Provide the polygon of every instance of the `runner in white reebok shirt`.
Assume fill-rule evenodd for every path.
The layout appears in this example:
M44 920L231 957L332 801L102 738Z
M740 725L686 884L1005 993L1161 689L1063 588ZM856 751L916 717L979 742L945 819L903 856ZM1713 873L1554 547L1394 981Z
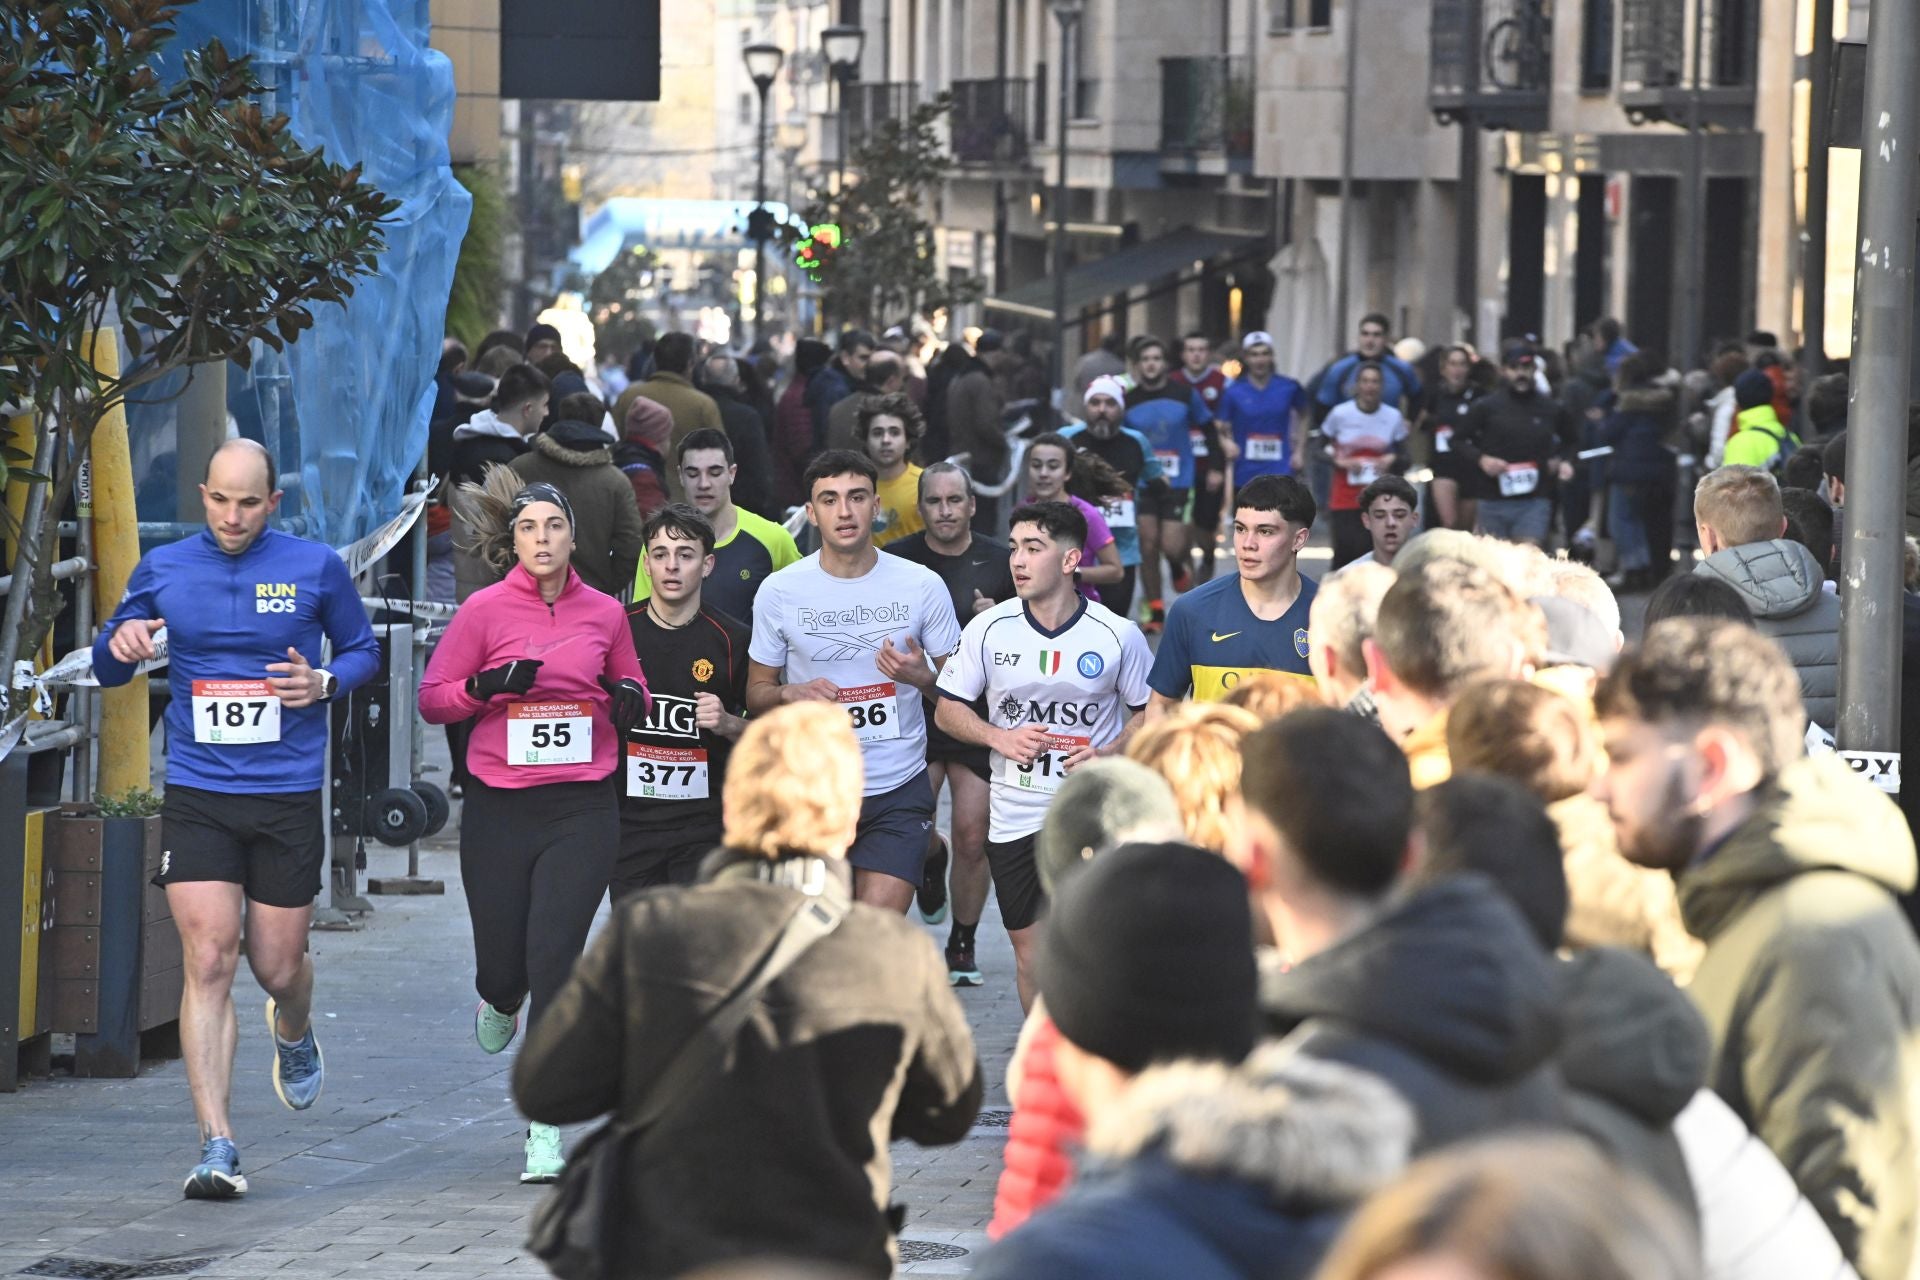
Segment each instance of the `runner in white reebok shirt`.
M1047 502L1021 507L1011 516L1012 573L1018 598L995 605L968 622L958 650L937 679L939 727L957 739L991 747L989 863L1004 922L1014 947L1022 1006L1031 1005L1034 928L1044 902L1035 859L1035 838L1066 773L1086 761L1121 750L1137 722L1127 717L1147 705L1152 655L1138 626L1078 594L1073 579L1086 534L1084 517L1069 503ZM990 713L984 721L970 704L984 695Z
M932 692L938 668L960 643L960 632L946 586L931 570L873 547L877 471L868 458L848 451L827 451L806 468L807 518L820 530L822 550L768 576L755 599L746 701L750 715L760 715L784 703L809 700L837 701L847 708L865 756L865 797L855 843L849 851L858 900L905 913L921 880L936 803L927 776L927 732L922 694Z

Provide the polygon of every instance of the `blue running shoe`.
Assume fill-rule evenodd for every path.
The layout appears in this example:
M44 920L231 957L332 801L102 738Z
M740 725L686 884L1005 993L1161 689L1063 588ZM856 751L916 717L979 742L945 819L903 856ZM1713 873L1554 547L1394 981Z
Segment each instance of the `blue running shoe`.
M324 1062L311 1023L302 1040L295 1045L286 1045L278 1038L275 1002L270 996L266 1003L266 1019L276 1052L273 1077L274 1088L284 1105L293 1110L307 1110L319 1099L324 1083Z
M236 1147L228 1137L212 1137L205 1142L199 1163L190 1171L184 1186L185 1197L191 1199L231 1199L246 1194L249 1184L240 1169Z

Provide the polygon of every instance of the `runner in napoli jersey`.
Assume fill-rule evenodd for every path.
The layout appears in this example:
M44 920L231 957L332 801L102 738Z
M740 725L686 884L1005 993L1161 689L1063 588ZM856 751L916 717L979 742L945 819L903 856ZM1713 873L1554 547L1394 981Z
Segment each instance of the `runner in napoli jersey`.
M1101 514L1112 533L1124 572L1120 584L1097 597L1115 612L1129 617L1141 555L1138 512L1159 509L1167 487L1162 468L1145 436L1124 424L1126 389L1118 378L1104 375L1093 380L1083 398L1087 422L1064 427L1059 435L1073 443L1077 451L1100 457L1133 488L1131 493L1101 503Z
M1035 841L1050 803L1067 773L1088 759L1121 751L1136 722L1127 715L1146 706L1151 654L1139 627L1075 592L1072 580L1085 534L1083 515L1066 503L1050 502L1021 507L1011 516L1012 572L1018 597L978 614L967 626L958 652L938 679L940 726L955 737L990 747L992 774L988 858L1004 923L1014 947L1022 1006L1032 1004L1035 928L1044 900L1035 859ZM989 712L984 719L973 705L984 697Z
M1317 584L1299 574L1296 557L1309 538L1316 508L1308 488L1292 476L1259 476L1236 491L1233 528L1237 576L1217 578L1182 597L1174 604L1151 672L1152 716L1190 695L1204 702L1221 699L1250 671L1270 670L1309 679L1308 615Z
M621 841L611 887L614 902L655 884L692 884L702 860L721 843L721 799L729 753L746 726L743 719L750 629L703 602L703 583L714 569L713 529L704 517L687 504L669 504L649 518L643 532L643 553L653 593L626 609L633 642L654 699L647 717L628 732L621 768Z
M754 598L766 577L801 558L793 538L782 526L735 505L730 497L737 470L732 442L723 431L706 427L688 434L678 446L679 477L688 502L713 526L715 534L715 567L702 588L703 605L743 622L751 617ZM633 599L640 600L652 595L645 556L637 567Z
M960 630L945 586L934 572L873 547L877 470L863 454L830 449L810 463L803 477L809 521L820 531L821 550L768 578L754 604L747 703L753 715L796 700L836 701L847 708L867 764L859 832L847 856L854 869L857 899L904 913L922 881L935 805L928 777L926 718L922 695L932 690L938 668L959 644Z
M230 989L243 943L252 972L268 994L266 1012L275 1045L274 1085L285 1105L302 1111L318 1100L324 1080L323 1058L310 1024L313 972L306 942L325 857L322 783L328 739L327 700L368 680L378 667L378 646L343 561L331 548L266 527L281 498L273 457L255 442L235 439L215 450L200 489L209 529L148 553L137 566L120 603L93 645L93 667L102 687L124 686L156 652L153 635L167 626L168 752L159 876L187 959L179 1029L203 1150L184 1187L188 1198L230 1198L246 1192L228 1111L236 1034ZM324 637L334 647L329 669L314 668Z

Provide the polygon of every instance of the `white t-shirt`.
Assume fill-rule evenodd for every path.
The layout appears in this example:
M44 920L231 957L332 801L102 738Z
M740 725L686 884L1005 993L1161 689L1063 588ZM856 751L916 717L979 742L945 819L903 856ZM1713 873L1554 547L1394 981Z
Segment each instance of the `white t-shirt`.
M881 551L873 569L859 578L838 578L822 570L817 552L766 577L754 599L750 659L783 670L786 683L800 684L824 677L838 686L864 751L865 795L877 795L905 784L926 767L926 729L924 701L916 688L889 680L877 668L877 653L889 638L897 651L910 636L921 645L930 660L950 656L960 643L960 631L945 584L932 570Z
M1320 431L1336 449L1359 449L1382 456L1381 464L1358 463L1342 467L1336 463L1336 477L1355 489L1363 489L1385 472L1384 458L1392 453L1393 446L1408 437L1409 431L1405 418L1398 409L1384 402L1371 413L1362 412L1355 401L1348 400L1335 407L1328 415Z
M1063 760L1084 746L1103 747L1117 739L1125 723L1125 708L1143 707L1148 701L1152 654L1139 628L1098 603L1085 601L1063 630L1051 633L1038 627L1017 597L977 615L966 626L958 652L948 661L937 682L938 693L969 704L985 696L990 725L1012 730L1031 723L1046 725L1055 735L1032 765L1019 767L996 752L991 753L990 840L1004 843L1038 831L1063 778Z

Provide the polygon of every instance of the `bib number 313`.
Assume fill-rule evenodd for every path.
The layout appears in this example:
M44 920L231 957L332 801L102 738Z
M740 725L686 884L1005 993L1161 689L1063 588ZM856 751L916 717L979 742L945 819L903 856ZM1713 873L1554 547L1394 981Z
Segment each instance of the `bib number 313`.
M591 763L593 719L588 704L572 702L522 702L509 705L507 724L507 758L509 765L517 767Z
M863 742L899 739L901 731L898 718L897 687L892 681L870 685L839 689L837 699L848 710L856 739Z
M195 742L225 745L276 742L281 738L281 703L264 680L194 680L191 695Z
M1048 735L1041 751L1030 764L1020 765L1011 760L1003 760L1002 781L1019 789L1042 794L1051 794L1059 790L1067 777L1066 760L1091 744L1089 738L1063 735Z

